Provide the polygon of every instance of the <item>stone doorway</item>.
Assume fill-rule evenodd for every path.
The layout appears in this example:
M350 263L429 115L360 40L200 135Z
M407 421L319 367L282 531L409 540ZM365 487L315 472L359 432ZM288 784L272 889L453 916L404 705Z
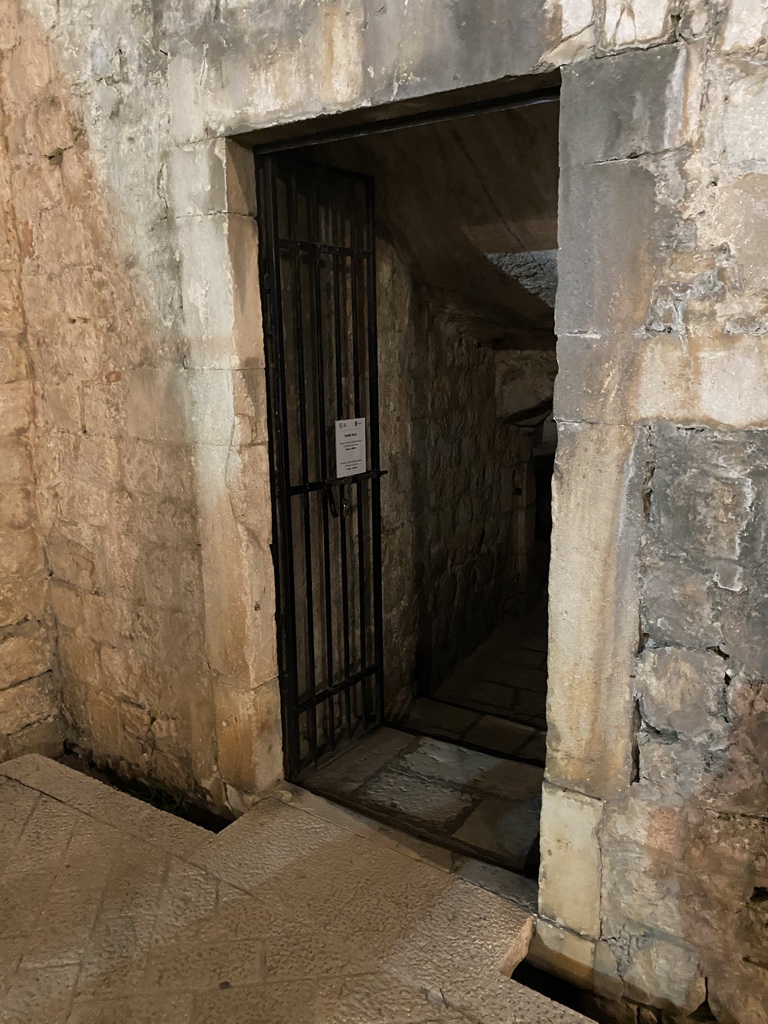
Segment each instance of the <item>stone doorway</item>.
M550 487L556 433L551 413L555 370L554 302L556 286L558 156L558 103L551 96L549 103L500 109L299 148L292 155L302 161L371 176L376 186L377 303L382 483L382 556L385 727L301 776L302 784L466 855L535 875L546 730L547 580L551 518Z

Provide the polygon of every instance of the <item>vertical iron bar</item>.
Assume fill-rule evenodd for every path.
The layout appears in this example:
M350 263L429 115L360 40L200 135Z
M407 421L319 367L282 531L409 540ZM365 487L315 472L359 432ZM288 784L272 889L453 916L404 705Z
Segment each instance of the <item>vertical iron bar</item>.
M278 583L281 644L283 662L280 674L286 747L286 775L290 778L296 777L300 768L300 746L299 742L295 602L289 456L288 450L281 282L278 244L277 167L274 159L268 158L257 168L260 187L259 219L263 244L262 283L265 287L266 334L270 371L267 375L268 398L274 442L272 446L275 535L277 547L276 572Z
M345 502L345 488L343 484L339 487L340 511L339 519L342 605L344 676L349 678L350 672L349 616L347 556ZM344 419L343 397L343 369L342 365L340 275L339 267L340 255L333 253L334 325L337 409L337 419ZM338 193L338 187L334 187L333 222L333 229L336 244L341 245L343 241L339 227L339 215L340 199ZM351 694L348 687L344 693L348 731L352 733L351 708Z
M366 621L367 611L365 569L366 551L364 521L364 482L358 479L357 484L358 559L360 634L360 671L366 667L367 637L367 625ZM362 416L359 348L360 340L360 299L358 285L358 275L361 265L357 257L353 257L351 261L352 338L354 363L355 416ZM365 707L364 718L367 718L367 689L364 680L362 687Z
M304 325L302 296L301 263L302 255L297 248L292 248L290 254L293 278L294 316L294 337L299 396L299 418L302 483L306 486L310 481L310 474L308 453L306 392L304 346ZM308 491L301 496L303 515L304 550L306 594L306 634L309 695L314 698L316 691L316 682L314 636L314 605L311 536L310 503L313 497ZM293 165L289 171L290 186L287 191L287 225L289 238L297 238L297 170ZM315 706L309 714L310 724L310 751L313 761L317 756L317 714Z
M323 346L322 299L320 276L319 253L314 253L312 261L313 293L312 318L319 416L320 468L322 478L328 478L326 431L326 417ZM323 492L321 498L323 529L325 608L327 685L332 685L334 676L332 600L330 566L330 538L327 495ZM309 199L310 227L315 240L319 240L317 178L314 178L308 191ZM335 725L332 705L328 727L330 747L335 746ZM316 716L319 703L314 712Z
M365 182L368 234L367 247L371 255L367 256L368 266L368 339L369 350L368 367L369 373L371 465L371 470L380 470L378 408L378 378L376 290L374 182L370 180ZM380 478L375 474L371 481L371 492L373 603L375 658L377 666L376 681L378 716L380 722L384 720L383 630L382 595Z

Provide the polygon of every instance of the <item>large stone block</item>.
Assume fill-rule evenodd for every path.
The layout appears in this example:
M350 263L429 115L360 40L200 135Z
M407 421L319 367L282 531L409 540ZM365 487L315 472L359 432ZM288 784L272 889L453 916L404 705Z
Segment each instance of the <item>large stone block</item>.
M603 30L601 36L601 45L608 50L634 46L644 46L664 40L672 31L672 5L670 0L606 0L604 11Z
M46 674L23 682L18 685L0 691L0 736L10 736L36 723L58 718L57 692L50 673Z
M632 773L632 677L638 638L637 626L639 605L638 554L642 517L643 432L628 427L583 425L560 428L553 494L552 558L550 562L548 736L547 778L555 784L599 797L613 797L629 785Z
M16 436L0 439L0 487L17 486L30 484L33 479L33 474L30 449L27 440Z
M664 560L646 565L643 572L642 587L642 627L652 641L660 645L677 645L698 649L718 646L723 640L722 627L718 619L710 593L711 578L681 561Z
M706 986L698 955L692 946L675 942L657 935L648 934L637 938L631 945L627 963L624 968L622 976L625 994L634 1000L677 1013L690 1013L702 1005L707 995Z
M32 383L23 379L14 383L0 384L0 437L7 436L19 436L27 433L31 426L33 415Z
M40 676L51 668L52 652L45 630L41 628L31 630L28 626L20 627L20 634L7 636L0 640L0 689L15 685L36 676Z
M659 240L663 228L656 205L654 172L637 160L618 160L595 165L573 165L560 179L559 226L560 247L558 260L559 282L556 304L556 330L558 334L585 333L627 334L642 327L646 321L660 261Z
M687 55L685 47L667 45L648 51L639 50L577 64L563 70L561 109L561 162L568 174L573 166L658 153L682 145L687 137L685 118L685 82Z
M591 938L600 936L601 861L598 834L603 808L602 802L573 792L565 792L545 783L542 794L541 831L541 864L539 878L539 911L541 915L572 931Z
M554 925L544 919L539 919L526 958L527 962L584 989L592 988L595 951L595 941Z
M277 680L272 680L253 690L237 690L220 682L214 686L218 764L233 810L244 811L243 797L265 790L276 783L282 776L282 733L280 713L280 699Z
M702 653L676 648L665 648L658 650L645 650L638 662L635 685L640 698L643 719L657 732L681 734L685 736L723 742L725 732L727 680L724 675L723 659L714 653Z
M0 383L8 383L25 379L27 375L27 359L21 343L21 336L15 336L11 334L3 334L0 341Z
M6 530L25 530L33 524L35 516L34 499L33 489L31 484L24 486L14 486L0 489L0 522Z

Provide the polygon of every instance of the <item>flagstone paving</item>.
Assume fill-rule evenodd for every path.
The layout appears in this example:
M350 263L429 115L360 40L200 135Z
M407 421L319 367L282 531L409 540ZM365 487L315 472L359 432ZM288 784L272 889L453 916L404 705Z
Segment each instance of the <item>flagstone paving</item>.
M470 862L464 862L286 785L217 835L156 809L59 764L33 755L0 765L0 1024L405 1024L576 1024L585 1018L508 979L526 950L533 923L530 883Z

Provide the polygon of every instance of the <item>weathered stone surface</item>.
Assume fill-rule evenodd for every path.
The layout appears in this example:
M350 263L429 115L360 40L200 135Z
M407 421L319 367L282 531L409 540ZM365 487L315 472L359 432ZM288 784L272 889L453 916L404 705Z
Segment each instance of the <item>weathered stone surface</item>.
M696 952L692 947L671 942L658 936L640 936L631 946L627 964L622 974L626 994L632 999L676 1012L691 1012L702 1006L707 994L706 984Z
M709 594L710 579L704 574L679 561L666 560L657 562L648 561L643 574L643 622L650 639L659 645L678 644L694 648L716 646L722 642L722 625L717 621L714 604Z
M636 554L642 517L639 474L642 457L642 435L627 427L569 426L560 429L553 495L554 523L550 577L550 607L547 779L556 784L598 797L614 796L630 783L631 767L632 670L637 641L636 620L639 599ZM574 601L571 581L589 577L591 586ZM577 722L571 711L576 705L582 709Z
M27 623L20 629L4 637L0 637L0 690L47 672L51 668L52 655L45 630L39 626L32 631Z
M0 691L0 760L5 760L10 750L3 747L7 739L10 744L14 736L29 727L44 721L54 722L59 729L57 720L60 714L57 688L50 674L46 673Z
M670 33L671 25L672 6L669 0L630 0L626 3L621 0L606 0L601 44L605 49L618 49L629 46L646 45L663 40Z
M529 963L585 989L592 987L593 981L595 950L595 942L574 933L558 927L543 919L539 919L536 924L536 929L526 959Z
M559 215L560 247L558 262L560 279L556 305L556 329L558 334L602 332L621 335L640 328L646 321L652 293L659 228L653 172L638 160L617 160L595 165L575 165L561 178ZM586 236L578 229L585 222L591 225Z
M594 61L579 63L564 70L563 101L561 115L569 129L563 132L562 161L564 165L577 165L632 158L677 147L687 142L685 119L686 90L684 84L687 54L685 49L677 46L661 46L648 51L638 50Z
M688 738L703 738L716 742L723 739L725 733L726 695L730 680L724 677L723 660L717 654L686 651L679 648L646 650L639 661L635 684L644 721L656 732L684 734Z
M600 933L600 905L601 867L597 836L603 810L603 803L577 793L564 791L545 783L543 790L541 821L541 854L539 910L542 916L583 936L595 939Z

